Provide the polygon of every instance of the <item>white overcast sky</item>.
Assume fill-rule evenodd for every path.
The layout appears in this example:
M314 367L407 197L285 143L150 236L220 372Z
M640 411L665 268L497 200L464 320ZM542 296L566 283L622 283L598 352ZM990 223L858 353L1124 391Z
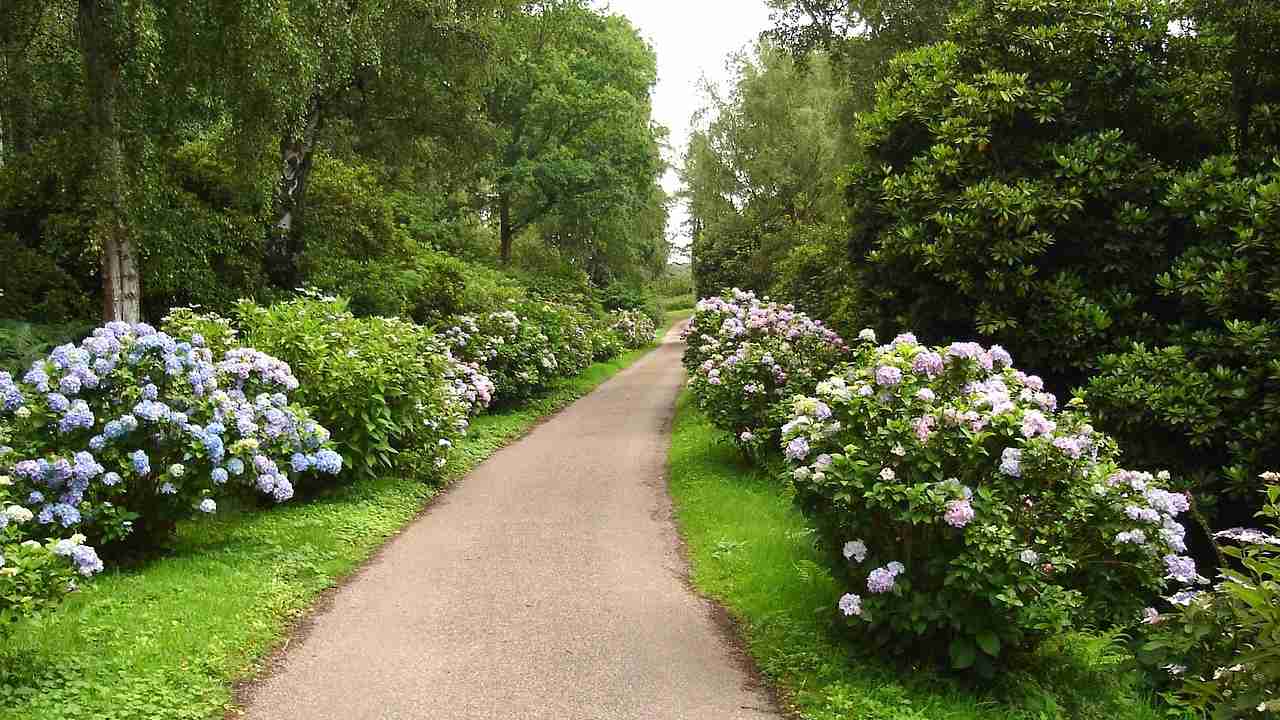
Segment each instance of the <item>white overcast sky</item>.
M658 82L654 95L654 119L670 130L671 153L668 160L674 163L682 156L689 134L691 117L701 104L700 80L705 77L721 85L727 82L726 62L732 53L743 48L769 27L769 10L763 0L600 0L614 12L628 17L655 49L658 61ZM682 206L673 207L668 234L677 245L685 245L688 239L682 226L687 214ZM680 184L673 170L663 181L668 192L675 192Z

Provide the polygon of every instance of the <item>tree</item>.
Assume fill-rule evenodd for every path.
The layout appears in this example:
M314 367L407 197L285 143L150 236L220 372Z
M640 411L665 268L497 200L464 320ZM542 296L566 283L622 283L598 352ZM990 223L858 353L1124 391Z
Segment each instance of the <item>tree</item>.
M493 190L499 227L499 255L503 263L510 263L513 241L519 233L549 219L558 218L563 231L583 217L602 218L618 213L631 217L650 208L654 185L661 169L657 140L659 130L651 124L649 92L656 81L656 60L653 52L624 18L597 14L580 0L534 3L503 18L501 43L505 59L485 97L485 110L497 133L492 164Z
M798 243L797 229L838 220L842 208L836 176L843 163L838 120L839 92L824 53L816 53L804 69L787 53L766 41L731 60L736 77L729 93L723 96L715 87L706 87L707 104L698 117L682 169L690 209L694 267L699 293L706 295L732 285L768 293L777 276L778 263Z

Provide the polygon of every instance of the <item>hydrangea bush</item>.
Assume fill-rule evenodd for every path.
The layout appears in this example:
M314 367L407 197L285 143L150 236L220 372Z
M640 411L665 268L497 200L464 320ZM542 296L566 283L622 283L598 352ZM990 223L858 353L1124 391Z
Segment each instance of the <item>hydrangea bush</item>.
M691 388L700 405L717 427L731 433L741 447L754 454L773 447L788 410L781 404L795 394L807 394L847 355L844 340L820 323L788 306L762 302L751 293L735 290L727 297L710 297L699 302L693 319L685 332L687 347L684 361L689 370Z
M510 403L542 393L555 379L579 374L594 359L603 359L592 339L599 336L591 330L593 323L589 317L568 307L548 302L523 301L510 304L510 308L477 316L459 316L440 330L452 355L464 362L475 363L493 380L495 396L502 402Z
M464 370L438 352L438 344L430 331L412 323L388 318L355 318L340 299L311 296L263 307L244 301L236 308L245 341L287 360L300 380L299 398L325 425L339 432L334 442L357 480L370 479L388 471L408 473L427 481L437 481L451 448L468 426L468 392L489 387L468 368Z
M1214 533L1225 561L1216 585L1204 591L1177 593L1165 599L1166 610L1147 608L1142 616L1147 632L1139 656L1165 673L1174 686L1175 701L1215 718L1274 717L1280 712L1280 473L1262 473L1264 504L1259 516L1271 527L1267 529L1233 528Z
M103 568L94 548L84 544L85 536L74 534L64 538L54 537L41 542L28 537L35 529L35 534L44 535L43 529L34 528L34 513L16 501L21 500L12 493L15 484L11 476L0 475L0 640L4 639L14 624L20 620L43 613L57 606L65 595L75 589L77 578L93 576Z
M1137 615L1143 597L1162 590L1167 583L1204 583L1185 551L1184 530L1177 517L1188 510L1188 497L1166 489L1168 477L1118 468L1115 441L1093 429L1081 407L1061 408L1039 379L1016 370L1004 349L959 342L946 347L928 348L907 333L880 347L866 331L851 363L818 385L813 396L795 398L780 440L799 503L816 521L831 548L838 550L851 587L838 608L849 621L897 652L949 658L954 668L990 672L1011 649L1027 649L1044 637L1082 622L1124 622Z
M194 512L214 512L217 498L231 483L251 487L279 502L294 495L292 475L316 471L333 475L341 468L341 458L330 448L328 432L288 397L299 386L288 365L255 349L235 348L216 361L198 334L185 342L144 324L108 323L77 346L58 346L47 359L35 362L19 381L0 373L0 425L10 440L0 451L0 471L13 479L21 503L35 514L36 526L80 531L96 542L123 540L132 533L153 543L167 536L177 520Z
M646 313L639 310L622 310L610 314L608 320L609 330L621 338L623 345L629 349L637 349L649 346L653 343L657 330L656 322Z

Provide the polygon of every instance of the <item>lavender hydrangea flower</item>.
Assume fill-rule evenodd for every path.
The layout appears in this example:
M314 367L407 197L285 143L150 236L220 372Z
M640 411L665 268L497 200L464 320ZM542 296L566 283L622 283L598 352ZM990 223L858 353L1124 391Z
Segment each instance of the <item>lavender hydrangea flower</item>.
M228 481L229 477L228 472L225 468L218 467L211 470L211 480L216 485L223 485Z
M1017 478L1021 478L1021 467L1022 453L1021 449L1015 448L1006 448L1002 454L999 468L1001 472L1012 477Z
M1163 558L1167 571L1166 578L1183 583L1193 583L1199 578L1194 560L1189 557L1169 554Z
M133 470L138 476L147 476L151 471L149 459L145 451L140 449L130 454L130 458Z
M969 499L958 499L947 502L944 517L945 522L949 525L955 528L964 528L974 519L975 513Z
M1122 531L1116 535L1115 540L1116 544L1126 544L1145 545L1147 541L1145 533L1141 530Z
M809 454L810 450L809 444L807 439L803 437L797 437L789 442L786 447L785 456L789 459L796 461L802 460Z
M840 598L839 603L839 608L846 617L858 615L862 615L861 601L861 597L855 594L847 593Z
M1028 410L1023 414L1022 425L1022 432L1024 436L1030 439L1040 435L1051 433L1056 429L1056 423L1048 419L1039 410Z
M941 355L932 351L925 351L916 355L913 361L912 366L913 371L918 374L922 374L931 379L936 377L941 374L944 368L944 361Z
M342 464L342 459L340 455L333 450L323 449L315 454L314 467L321 472L327 474L336 474L341 470Z
M876 383L883 387L895 386L901 382L902 378L902 372L897 368L889 366L880 366L876 368L874 375Z
M103 484L109 487L119 484L122 480L121 476L113 471L105 474L102 479Z
M879 594L891 591L896 585L895 574L887 568L876 568L868 575L867 586L868 590L872 593Z
M166 482L161 485L159 489L159 493L165 495L172 495L177 494L177 489L172 483Z
M53 412L60 413L65 413L70 407L70 400L64 395L60 393L49 393L46 398L49 407Z

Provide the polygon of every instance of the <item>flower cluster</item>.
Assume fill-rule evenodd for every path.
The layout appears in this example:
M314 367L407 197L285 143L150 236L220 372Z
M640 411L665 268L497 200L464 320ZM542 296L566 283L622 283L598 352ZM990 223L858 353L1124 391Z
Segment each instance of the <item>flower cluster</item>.
M1116 443L1092 427L1081 407L1062 408L1040 379L1019 371L1005 350L961 341L944 347L926 347L908 332L879 345L873 332L863 331L851 362L814 386L811 396L792 398L779 440L800 505L812 516L834 547L843 547L850 583L865 588L867 596L846 595L839 608L865 628L890 632L903 651L947 654L960 666L997 660L1001 647L1025 646L1051 632L1081 621L1109 622L1132 616L1143 591L1205 582L1188 556L1180 516L1189 509L1187 496L1168 490L1168 474L1139 473L1116 467Z
M636 349L645 347L653 343L657 328L653 319L643 312L635 310L622 310L612 314L609 319L608 330L621 338L623 345L629 349Z
M685 332L687 347L684 360L690 375L689 385L702 408L717 426L729 432L747 452L761 452L777 439L787 409L781 404L793 395L811 393L818 379L825 377L845 355L845 343L825 326L791 307L760 301L753 294L735 290L729 297L712 297L700 301L695 315ZM794 458L808 453L807 440L800 437L786 452Z
M1270 529L1232 528L1214 533L1220 552L1229 559L1216 583L1206 588L1180 591L1165 598L1169 609L1146 608L1140 617L1145 631L1143 659L1151 666L1164 669L1181 703L1210 716L1271 717L1280 709L1280 658L1276 654L1275 638L1280 637L1280 616L1275 611L1280 605L1280 473L1262 473L1264 502L1259 517L1269 522ZM1168 574L1189 577L1195 570L1176 558L1169 558Z
M290 472L338 472L341 462L327 445L329 433L289 400L287 393L299 387L287 364L253 349L233 349L217 362L198 336L184 342L145 324L108 323L79 344L56 347L46 359L35 362L18 383L5 376L13 401L0 414L0 421L12 444L0 458L0 472L10 474L19 490L17 502L34 514L35 522L25 537L38 540L73 528L99 541L118 541L139 527L154 539L168 532L175 520L198 510L211 511L211 501L233 477L280 502L294 495ZM87 551L76 550L69 556L80 559Z

